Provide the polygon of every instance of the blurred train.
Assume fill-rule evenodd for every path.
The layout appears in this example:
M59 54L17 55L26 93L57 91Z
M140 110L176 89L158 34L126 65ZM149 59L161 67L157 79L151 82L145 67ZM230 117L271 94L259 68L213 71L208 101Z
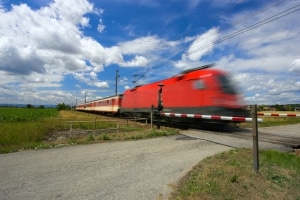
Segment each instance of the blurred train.
M218 69L212 68L212 65L207 65L197 68L186 70L181 73L167 79L152 83L138 86L134 88L126 90L123 94L100 99L77 105L75 110L100 113L118 114L124 116L150 117L150 113L153 106L158 107L159 90L161 87L161 99L163 104L163 108L162 112L169 113L179 113L209 115L230 116L247 117L248 114L238 92L226 72ZM193 121L197 119L189 119L184 118L176 120L183 121L191 120Z

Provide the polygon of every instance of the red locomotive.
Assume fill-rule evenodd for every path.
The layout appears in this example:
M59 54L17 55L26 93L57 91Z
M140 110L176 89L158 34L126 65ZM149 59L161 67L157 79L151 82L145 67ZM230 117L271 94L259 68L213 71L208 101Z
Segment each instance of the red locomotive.
M111 104L114 108L114 112L118 112L122 115L129 116L133 116L150 117L151 107L158 105L158 90L162 87L161 99L164 107L162 112L175 113L211 115L232 116L246 117L247 114L241 101L240 96L237 92L234 86L230 80L227 73L221 70L211 68L211 65L206 65L204 66L184 71L177 75L167 79L156 82L135 87L135 88L126 90L123 95L119 95L111 98L116 98L116 104ZM97 100L85 104L87 111L102 111L103 107L94 105L95 103L101 100ZM83 105L79 105L77 110L81 110ZM105 112L107 112L107 108L105 106ZM115 111L117 107L119 110Z

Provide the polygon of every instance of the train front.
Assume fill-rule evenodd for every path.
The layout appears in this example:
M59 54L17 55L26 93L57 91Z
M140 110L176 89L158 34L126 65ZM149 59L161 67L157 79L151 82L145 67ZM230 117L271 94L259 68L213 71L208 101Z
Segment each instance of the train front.
M212 71L210 76L207 76L206 84L207 88L206 95L203 100L203 104L207 104L207 112L210 114L225 116L232 116L247 117L250 115L246 110L244 103L242 99L242 95L232 80L228 73L220 70Z
M165 85L163 89L162 100L163 98L164 108L163 112L177 114L176 116L197 115L229 116L238 117L245 117L249 116L242 99L242 96L236 88L228 73L222 70L209 68L208 69L191 70L163 82Z

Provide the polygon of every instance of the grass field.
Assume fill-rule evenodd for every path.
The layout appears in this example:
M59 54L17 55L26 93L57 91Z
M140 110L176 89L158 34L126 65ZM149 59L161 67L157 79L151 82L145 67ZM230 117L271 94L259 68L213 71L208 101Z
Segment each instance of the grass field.
M196 200L225 200L246 200L253 199L258 200L262 199L277 200L287 200L291 199L295 200L300 199L300 157L290 153L284 153L271 150L264 151L260 151L260 169L257 173L253 169L252 154L252 150L248 149L235 149L228 152L221 153L212 157L209 157L203 160L190 171L180 182L178 186L174 186L174 191L170 199L183 200L181 199Z
M59 112L55 109L40 109L16 108L7 108L3 107L5 108L0 108L0 122L23 122L40 121L44 120L46 118L57 117L58 113Z
M36 149L58 147L68 145L94 143L106 141L135 140L154 137L173 135L179 133L178 130L166 128L162 128L159 130L151 129L151 127L146 125L142 126L138 123L102 116L72 111L65 111L63 110L59 112L54 109L38 109L16 108L0 108L0 153L5 153L17 151L25 149Z

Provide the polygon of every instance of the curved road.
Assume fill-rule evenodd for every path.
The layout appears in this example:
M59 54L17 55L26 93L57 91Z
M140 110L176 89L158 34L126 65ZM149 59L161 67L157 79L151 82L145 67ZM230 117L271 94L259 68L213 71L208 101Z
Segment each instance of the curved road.
M0 155L0 200L37 199L68 199L77 200L87 199L91 200L96 199L167 199L168 195L172 190L172 186L198 163L202 159L208 156L237 147L252 148L252 140L240 138L234 138L229 135L215 134L210 134L204 131L181 131L184 135L136 141L119 142L72 146L54 149L25 151L21 152ZM260 130L270 133L274 132L280 134L289 130L289 134L293 133L293 137L300 138L299 132L300 124L292 126L284 127L280 129L278 127ZM267 142L260 142L260 148L270 148L290 151L290 149L278 144L274 144Z
M10 200L25 199L76 199L80 200L85 199L149 199L166 198L171 189L171 185L174 184L202 159L213 154L231 149L228 147L201 140L179 135L177 136L136 141L119 142L85 145L72 146L54 149L26 151L0 155L0 200L12 199Z

